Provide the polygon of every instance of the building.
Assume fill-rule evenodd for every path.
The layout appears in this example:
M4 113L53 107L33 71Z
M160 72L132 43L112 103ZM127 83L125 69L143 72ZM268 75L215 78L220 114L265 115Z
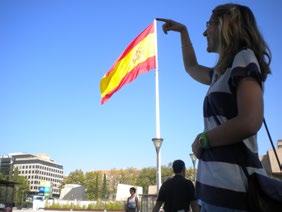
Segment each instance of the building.
M261 161L268 175L272 176L276 178L282 179L282 144L282 140L278 140L276 150L278 158L280 162L280 168L278 163L274 152L273 149L268 150L266 154L262 156L262 157Z
M2 175L6 175L6 176L11 174L12 172L12 168L11 170L12 164L12 159L8 156L4 156L0 157L0 173L4 174Z
M65 200L78 200L83 201L87 200L87 196L85 190L86 189L82 186L77 184L66 184L62 190L61 189L60 199Z
M34 154L18 153L13 153L8 155L0 157L0 171L4 174L8 174L12 171L18 170L18 174L25 177L29 184L30 188L30 194L35 195L33 194L38 194L39 190L43 186L47 184L51 185L51 191L53 197L59 197L60 193L60 187L62 183L63 179L63 166L54 162L47 154L38 154L32 155Z

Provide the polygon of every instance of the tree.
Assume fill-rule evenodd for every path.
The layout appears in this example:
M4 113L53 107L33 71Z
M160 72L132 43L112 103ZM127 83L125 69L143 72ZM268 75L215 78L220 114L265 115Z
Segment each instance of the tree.
M64 180L64 184L78 184L84 186L85 186L85 178L84 174L82 170L75 170L75 171L70 173Z
M143 187L143 193L146 194L148 193L148 187L151 185L156 185L156 168L154 167L142 168L144 169L139 170L135 168L119 169L112 169L108 171L98 171L86 172L85 174L80 170L76 170L72 172L65 178L63 183L73 183L82 185L85 187L87 196L89 200L109 199L114 199L115 197L117 186L120 183L139 186ZM173 175L172 167L171 163L166 166L161 166L162 172L162 182L163 182ZM191 180L193 180L194 172L193 168L186 169L186 177Z
M94 195L95 193L94 198L96 200L98 200L100 196L99 193L100 189L99 188L99 183L100 179L99 174L96 174L95 184L94 193L95 191Z
M103 179L102 189L101 193L102 199L106 200L108 197L108 192L107 179L106 175L104 172Z
M169 166L162 166L161 169L162 179L162 183L168 179L168 178L173 176L173 172L172 167L168 165Z
M115 199L116 194L117 190L117 186L120 182L121 170L115 169L111 169L108 173L108 181L109 189L108 187L109 194L109 198L114 199Z
M96 193L95 189L96 177L97 173L92 171L93 172L87 172L85 175L85 186L88 199L89 200L95 200L95 191Z
M187 169L186 170L186 178L187 178L192 181L194 181L195 177L194 179L196 172L195 174L196 169L195 172L193 168L189 168Z
M15 182L16 182L16 186L15 199L16 206L22 206L26 197L27 194L29 190L29 184L25 177L23 176L19 176L19 172L17 168L16 168L13 173L10 179L11 180Z
M1 171L0 174L0 180L4 180L5 178L4 173L3 175Z
M140 173L139 174L137 180L137 185L143 187L143 193L146 194L148 193L148 186L151 185L155 185L156 183L156 169L151 167L152 168L145 168L141 169Z

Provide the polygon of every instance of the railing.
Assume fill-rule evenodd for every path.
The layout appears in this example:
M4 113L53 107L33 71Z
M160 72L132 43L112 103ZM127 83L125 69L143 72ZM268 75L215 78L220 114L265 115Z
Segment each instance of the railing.
M157 195L142 195L141 206L141 212L150 212L152 211L156 201L157 197Z

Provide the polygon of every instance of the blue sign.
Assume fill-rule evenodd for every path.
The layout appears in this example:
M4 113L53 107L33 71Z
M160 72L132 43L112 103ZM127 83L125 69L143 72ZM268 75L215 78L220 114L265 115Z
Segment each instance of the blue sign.
M40 186L38 188L38 195L43 196L50 196L51 192L51 188L50 187Z
M39 187L39 188L38 192L43 193L45 193L45 187Z

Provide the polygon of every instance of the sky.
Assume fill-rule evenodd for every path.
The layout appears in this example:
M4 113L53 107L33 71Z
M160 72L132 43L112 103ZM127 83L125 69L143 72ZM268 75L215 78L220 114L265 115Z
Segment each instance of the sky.
M64 166L65 175L79 168L85 172L96 170L152 167L156 166L156 153L152 140L155 136L155 70L139 76L134 82L125 86L111 97L104 105L100 104L99 84L102 77L110 68L129 43L157 17L169 18L181 22L187 26L199 63L211 67L216 63L217 55L206 52L207 42L202 33L214 7L229 1L213 0L155 0L131 1L99 0L0 0L0 156L15 152L34 153L46 153L56 162ZM161 30L161 23L158 23L157 31L158 41L160 107L160 122L161 136L164 140L161 149L161 164L166 165L176 159L183 159L189 168L193 166L189 156L191 145L197 134L203 131L202 104L208 87L198 83L187 75L183 66L179 34L170 31L166 36ZM274 144L282 137L281 125L282 121L281 109L282 105L281 91L282 87L281 54L282 32L281 28L282 12L282 2L274 0L264 0L258 1L232 1L248 5L254 12L259 27L272 52L271 74L265 84L264 98L265 116ZM259 153L264 155L271 146L263 126L258 134Z

